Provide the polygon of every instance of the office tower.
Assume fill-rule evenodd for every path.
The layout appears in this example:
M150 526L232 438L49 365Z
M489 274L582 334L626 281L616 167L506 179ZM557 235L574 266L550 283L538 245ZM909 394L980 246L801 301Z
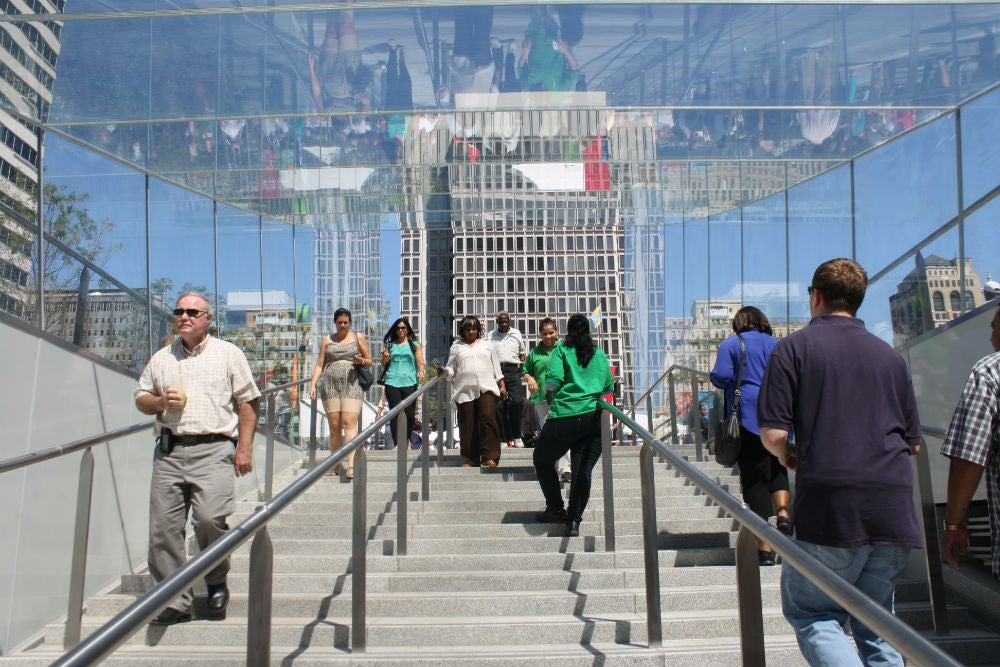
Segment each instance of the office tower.
M3 55L0 64L0 210L0 310L22 318L29 318L34 311L30 306L34 299L31 276L35 268L32 259L32 249L36 239L39 156L39 129L30 119L46 120L51 102L56 62L59 54L61 23L47 21L35 23L0 23L0 47ZM28 3L3 2L5 14L61 13L65 4L64 0L34 0Z

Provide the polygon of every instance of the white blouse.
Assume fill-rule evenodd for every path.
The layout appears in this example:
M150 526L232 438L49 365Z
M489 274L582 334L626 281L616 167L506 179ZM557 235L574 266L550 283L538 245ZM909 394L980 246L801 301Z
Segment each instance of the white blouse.
M498 382L503 377L498 359L491 343L485 339L477 339L472 345L460 339L452 343L445 369L448 377L453 380L453 400L457 403L465 403L476 399L485 391L499 396L500 392Z

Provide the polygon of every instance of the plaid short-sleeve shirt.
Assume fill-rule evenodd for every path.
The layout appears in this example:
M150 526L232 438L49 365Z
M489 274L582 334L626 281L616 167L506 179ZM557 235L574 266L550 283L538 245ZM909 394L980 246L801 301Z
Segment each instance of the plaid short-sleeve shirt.
M221 434L234 438L238 436L238 406L261 396L242 350L230 343L210 336L192 350L188 351L180 340L153 355L142 372L135 393L137 398L143 394L163 395L169 387L179 388L187 394L187 403L182 410L169 409L157 415L157 422L178 435Z
M993 550L992 571L994 576L1000 577L1000 497L1000 351L983 358L974 365L952 418L941 451L943 455L970 461L986 468L988 503Z

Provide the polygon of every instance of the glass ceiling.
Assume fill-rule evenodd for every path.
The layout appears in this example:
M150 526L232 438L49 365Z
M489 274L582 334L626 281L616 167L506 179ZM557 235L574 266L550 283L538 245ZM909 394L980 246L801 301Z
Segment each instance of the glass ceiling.
M401 181L402 168L451 163L460 149L463 160L560 163L583 159L567 140L611 136L626 129L631 145L603 151L599 159L667 165L692 164L731 171L741 163L778 174L754 196L764 196L841 162L933 118L1000 79L994 32L1000 20L1000 4L660 4L584 3L444 5L430 2L176 2L71 0L58 18L62 33L51 106L1 95L3 104L25 117L41 115L48 128L149 172L239 206L297 222L306 207L300 201L316 191L378 195ZM24 31L50 29L38 17L6 15ZM528 137L547 139L547 148L526 151ZM747 197L736 193L732 205Z

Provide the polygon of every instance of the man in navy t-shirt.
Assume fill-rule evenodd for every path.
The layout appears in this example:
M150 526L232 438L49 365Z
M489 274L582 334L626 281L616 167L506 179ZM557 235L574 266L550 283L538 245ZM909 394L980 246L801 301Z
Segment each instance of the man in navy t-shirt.
M855 261L835 258L817 267L809 291L810 325L780 341L771 354L760 389L757 414L763 443L787 468L796 470L795 495L792 515L795 538L801 547L892 612L894 590L911 548L921 548L922 539L913 502L913 475L909 457L920 444L920 424L910 375L902 357L854 317L866 293L867 274ZM782 569L782 603L785 616L795 630L800 648L810 665L904 665L901 655L790 566ZM849 619L857 648L842 628ZM796 443L788 443L789 432L795 432Z

